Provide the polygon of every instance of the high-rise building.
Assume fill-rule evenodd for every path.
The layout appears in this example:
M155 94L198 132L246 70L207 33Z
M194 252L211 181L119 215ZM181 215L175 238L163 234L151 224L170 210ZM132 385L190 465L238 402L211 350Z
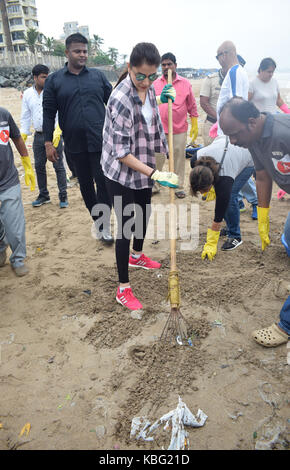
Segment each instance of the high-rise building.
M33 28L39 31L39 25L37 17L37 10L35 0L0 0L0 10L1 14L0 29L0 53L5 54L5 52L13 52L18 53L27 51L28 48L25 39L25 35L28 29Z
M65 38L72 34L79 33L86 37L89 41L90 38L89 33L89 28L87 25L83 26L79 26L77 21L70 21L72 22L68 22L64 23L64 26L63 31L64 29Z

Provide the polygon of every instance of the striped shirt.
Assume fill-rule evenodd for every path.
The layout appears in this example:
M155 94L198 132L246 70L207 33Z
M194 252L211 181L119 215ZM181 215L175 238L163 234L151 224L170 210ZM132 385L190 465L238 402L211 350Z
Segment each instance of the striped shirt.
M159 153L168 154L168 149L167 142L162 125L158 108L155 92L152 85L148 90L148 94L153 113L152 118L151 125L148 125L142 111L142 102L133 83L128 75L114 90L109 99L106 111L106 115L103 134L103 147L101 161L103 172L106 177L123 185L132 189L143 189L153 187L153 180L145 175L130 168L120 160L130 154L131 154L145 164L154 169L156 165L155 158L155 153Z

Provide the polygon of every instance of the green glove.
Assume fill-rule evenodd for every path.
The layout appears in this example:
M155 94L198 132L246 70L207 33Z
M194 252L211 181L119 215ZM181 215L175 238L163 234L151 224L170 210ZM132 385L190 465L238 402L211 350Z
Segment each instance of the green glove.
M211 262L215 256L217 252L217 247L220 234L220 231L213 231L212 229L208 229L207 234L207 241L203 248L202 256L201 256L203 260L207 257Z
M23 133L21 133L21 136L24 142L26 142L28 135Z
M204 201L208 202L212 201L216 199L216 195L214 187L212 186L208 192L202 194L202 200L206 200Z
M53 145L56 149L58 147L62 133L62 130L61 130L59 125L57 125L54 131L53 136Z
M172 85L170 84L166 84L168 85L165 85L161 93L161 95L156 97L157 101L158 104L162 104L167 103L169 98L174 102L176 98L176 91Z
M30 186L30 190L33 191L35 190L35 177L33 169L31 165L31 161L29 156L24 156L22 157L21 158L22 162L25 172L25 184L28 186Z
M259 207L257 208L258 214L258 229L262 244L262 250L263 252L270 243L269 234L269 212L270 208L263 208Z
M158 182L162 186L174 188L178 188L178 177L175 173L171 172L161 172L157 170L153 170L155 171L151 174L151 179Z
M190 138L192 138L192 142L194 142L196 139L198 135L198 118L196 117L191 117L191 123Z

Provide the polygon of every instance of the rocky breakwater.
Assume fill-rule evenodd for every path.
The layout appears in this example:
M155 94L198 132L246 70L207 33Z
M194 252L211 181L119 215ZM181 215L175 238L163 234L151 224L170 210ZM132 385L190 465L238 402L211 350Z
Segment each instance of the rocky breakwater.
M33 83L33 79L31 73L31 67L13 66L15 67L0 67L0 88L15 88L22 91Z

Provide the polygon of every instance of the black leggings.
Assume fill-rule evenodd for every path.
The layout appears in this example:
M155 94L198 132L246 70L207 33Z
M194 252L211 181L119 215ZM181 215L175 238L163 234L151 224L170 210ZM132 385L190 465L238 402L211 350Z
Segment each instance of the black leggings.
M129 278L128 265L129 261L130 241L133 233L134 234L133 245L133 251L142 252L145 236L151 212L151 203L152 189L148 188L139 190L130 189L118 183L106 178L106 183L109 195L114 207L118 225L116 241L116 257L119 280L120 283L129 283Z

